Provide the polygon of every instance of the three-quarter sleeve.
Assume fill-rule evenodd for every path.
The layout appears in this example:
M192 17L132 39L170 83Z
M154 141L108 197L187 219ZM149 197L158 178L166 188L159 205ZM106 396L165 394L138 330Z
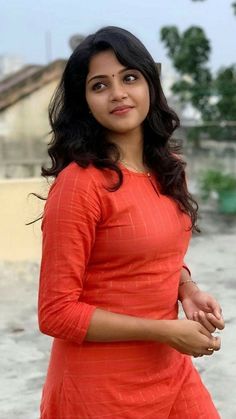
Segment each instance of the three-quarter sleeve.
M57 338L66 339L73 341L79 344L84 340L92 315L96 307L80 300L83 288L84 275L95 239L96 227L101 217L101 207L95 183L88 169L81 168L73 162L63 170L58 176L51 187L45 207L42 225L42 256L40 270L40 277L38 301L38 311L39 327L41 332Z
M184 261L182 267L182 268L186 269L188 272L191 277L191 272L189 268L185 263Z

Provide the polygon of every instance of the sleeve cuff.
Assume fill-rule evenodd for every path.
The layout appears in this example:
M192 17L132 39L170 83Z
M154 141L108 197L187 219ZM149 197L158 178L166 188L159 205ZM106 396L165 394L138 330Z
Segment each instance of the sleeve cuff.
M191 276L191 272L187 265L185 264L183 264L182 267L183 268L187 270L190 276Z

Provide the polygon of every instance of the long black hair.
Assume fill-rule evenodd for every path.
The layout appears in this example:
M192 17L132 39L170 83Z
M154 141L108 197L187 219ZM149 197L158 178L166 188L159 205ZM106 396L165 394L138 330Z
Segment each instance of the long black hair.
M91 58L101 51L112 50L120 63L126 67L136 69L142 73L148 84L150 95L150 106L148 114L143 124L143 159L145 164L154 172L161 187L162 193L171 197L177 202L181 210L190 215L192 222L192 230L200 231L196 225L198 205L188 191L185 178L185 168L186 164L180 156L180 146L173 142L171 137L174 131L179 125L179 119L175 112L169 108L161 86L157 65L141 41L128 31L119 27L107 26L88 36L78 45L68 60L60 82L49 104L49 116L52 138L48 145L48 153L51 159L51 168L41 167L41 175L46 178L51 176L55 178L70 162L74 161L82 167L87 167L90 163L100 170L108 168L118 173L118 182L107 190L116 191L123 184L123 174L117 163L120 157L119 147L106 139L105 128L98 123L89 111L85 95L85 84ZM112 151L113 160L110 156ZM43 200L39 195L34 194Z

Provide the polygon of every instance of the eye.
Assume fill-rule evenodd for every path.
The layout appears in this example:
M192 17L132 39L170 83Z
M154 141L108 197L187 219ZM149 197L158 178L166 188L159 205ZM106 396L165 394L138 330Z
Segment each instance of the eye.
M101 82L99 82L95 83L92 87L92 90L96 91L101 90L102 90L102 86L105 86L105 84Z
M134 74L128 74L124 77L125 81L130 82L132 82L138 79L138 76Z

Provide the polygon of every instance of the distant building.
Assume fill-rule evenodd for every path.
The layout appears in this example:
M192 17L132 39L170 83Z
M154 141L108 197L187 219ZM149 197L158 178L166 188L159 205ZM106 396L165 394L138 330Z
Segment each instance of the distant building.
M25 64L23 59L21 56L15 55L3 54L5 55L0 55L0 80L16 72L22 68Z
M29 65L0 81L0 158L1 162L0 177L14 177L34 176L40 174L32 172L32 163L42 163L42 158L46 153L46 144L49 140L49 134L50 128L48 118L48 106L51 98L60 80L66 61L64 60L57 60L46 66L36 65Z

